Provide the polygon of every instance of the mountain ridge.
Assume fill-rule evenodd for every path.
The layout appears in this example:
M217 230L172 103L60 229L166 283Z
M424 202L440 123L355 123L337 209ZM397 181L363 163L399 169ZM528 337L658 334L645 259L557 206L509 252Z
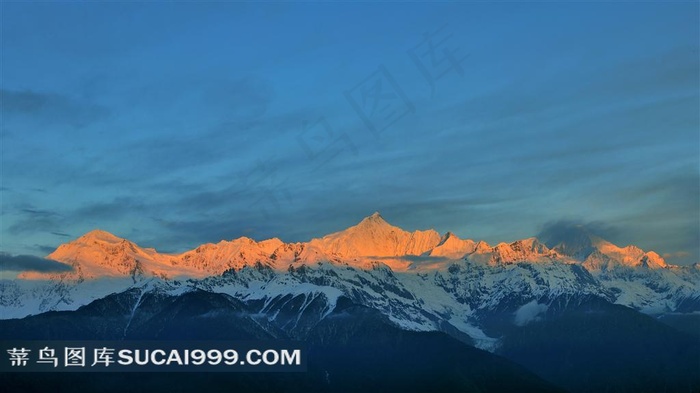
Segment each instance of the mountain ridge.
M276 238L258 241L246 237L204 244L179 254L162 254L104 231L94 230L60 247L49 256L75 267L73 272L44 275L41 280L0 280L0 321L8 333L54 335L58 330L74 337L110 334L118 337L177 337L191 333L209 337L214 334L230 335L238 329L301 340L312 338L327 341L329 331L341 334L332 340L346 340L352 331L337 331L338 323L356 326L366 314L348 315L346 305L351 304L385 321L384 326L395 332L443 333L460 342L497 354L503 354L576 392L580 384L568 382L592 361L591 354L604 353L623 339L635 347L626 359L639 371L632 372L616 362L619 351L598 371L597 386L605 386L615 380L619 387L669 386L677 381L676 374L655 373L648 360L661 353L669 367L695 365L694 341L675 337L680 333L659 321L673 316L676 326L690 326L700 309L700 265L683 267L666 264L658 254L632 246L620 247L591 235L549 243L534 237L493 245L430 230L409 232L388 223L377 213L346 229L308 242L286 243ZM374 337L378 325L372 324L360 330ZM674 355L681 349L691 354L676 363ZM648 377L644 382L629 384L634 376ZM659 343L654 351L645 353L648 343ZM587 337L584 344L568 338ZM570 345L560 348L562 340Z
M90 279L99 277L124 276L141 274L166 278L187 277L204 277L258 263L283 271L294 265L324 262L343 263L362 268L369 268L379 261L395 271L446 269L449 262L465 259L490 265L513 263L577 263L592 271L606 271L622 267L658 269L671 267L660 255L653 251L644 251L635 246L620 247L594 235L584 234L572 242L564 240L554 244L532 237L508 243L502 242L492 246L482 240L462 239L450 231L442 235L433 229L406 231L387 222L378 211L350 227L306 242L286 243L276 237L259 241L245 237L203 244L181 253L161 253L152 248L144 248L133 242L103 230L92 230L72 241L61 245L46 258L72 265L75 270L64 275ZM19 275L24 279L37 279L54 278L56 274L25 272Z

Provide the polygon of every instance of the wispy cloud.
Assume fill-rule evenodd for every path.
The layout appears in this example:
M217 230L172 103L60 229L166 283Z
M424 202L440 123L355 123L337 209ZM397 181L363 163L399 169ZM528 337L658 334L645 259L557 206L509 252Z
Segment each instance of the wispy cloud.
M43 254L47 255L51 253L56 250L57 246L51 246L47 245L35 244L32 248L37 251L41 252Z
M22 208L18 210L18 216L7 229L11 234L18 235L30 234L40 232L59 232L62 228L63 218L58 212L46 209Z
M0 89L3 112L7 117L23 117L25 121L37 121L43 125L60 123L78 127L82 127L106 117L110 113L106 108L95 104L81 102L60 94L44 93L31 90L16 90Z
M43 244L96 227L114 229L138 242L168 250L245 235L257 238L277 236L287 241L302 241L347 227L377 209L404 229L435 229L490 242L515 240L538 232L571 231L577 224L610 240L667 253L688 252L679 262L698 261L698 205L698 56L696 4L669 8L654 4L631 14L626 7L611 7L593 35L577 20L597 15L597 4L582 4L576 16L545 4L540 11L549 18L511 14L486 6L444 4L437 8L412 3L399 16L391 5L373 6L373 12L361 13L373 33L358 33L346 16L366 6L345 4L328 8L322 19L309 11L314 5L292 5L273 17L255 5L222 4L167 9L168 18L144 7L118 7L125 16L138 14L128 32L120 30L111 10L100 8L88 12L40 3L14 6L3 30L8 36L6 69L12 83L1 91L5 117L3 163L3 200L3 241L15 254L33 253L32 244ZM352 90L380 66L401 89L384 90L403 93L416 109L376 136L369 130L343 94L349 89L373 108L378 92ZM449 48L468 53L461 76L451 71L428 83L406 51L426 38L423 34L447 23L450 32ZM325 150L340 134L352 142L335 150ZM462 15L478 15L473 23L463 24ZM560 217L586 217L562 222Z
M596 236L607 240L614 241L619 232L617 228L603 222L588 222L581 220L565 219L555 221L551 221L544 224L536 237L541 241L545 243L548 247L552 247L564 241L583 237Z
M689 257L690 253L689 252L681 251L676 251L678 252L664 253L662 256L663 258L671 260L680 259L685 259Z

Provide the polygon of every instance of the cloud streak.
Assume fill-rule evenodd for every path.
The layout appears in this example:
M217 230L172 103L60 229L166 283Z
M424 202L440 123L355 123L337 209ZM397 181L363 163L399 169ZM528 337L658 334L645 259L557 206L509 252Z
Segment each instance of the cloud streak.
M79 102L64 95L45 93L29 90L16 90L0 89L0 95L2 99L3 111L9 118L21 117L37 121L42 125L60 123L78 127L82 127L106 117L110 113L107 109L99 105Z
M619 233L618 229L610 225L600 221L586 222L582 220L566 219L551 221L544 224L536 237L550 248L565 241L569 241L583 237L596 236L607 240L614 241Z
M12 255L8 253L0 252L0 270L5 271L14 271L18 272L25 271L32 271L45 273L56 272L67 272L73 270L72 266L68 265L49 259L28 255Z
M136 7L119 8L133 23L126 35L114 23L113 14L101 8L73 13L62 7L37 4L31 13L16 7L4 30L13 40L6 42L8 86L3 89L3 190L3 224L4 249L15 254L32 254L35 244L50 245L65 234L79 234L98 226L162 250L181 250L197 244L242 236L302 241L348 227L378 209L394 224L409 230L430 228L492 243L528 237L541 229L549 238L582 228L610 240L674 255L679 264L698 261L698 116L698 28L685 4L672 9L653 4L632 14L624 7L610 7L594 35L584 28L600 6L591 2L574 15L544 4L537 19L532 13L504 15L498 7L445 4L430 9L418 3L405 7L400 16L390 4L376 6L340 4L328 8L323 18L311 17L314 5L292 5L274 22L264 12L238 13L235 6L168 8L167 18ZM381 63L416 110L377 135L370 132L342 93L367 78ZM446 48L469 51L463 74L448 71L430 86L405 50L425 39L423 32L447 24L450 35ZM346 16L361 13L372 34L359 34ZM366 91L367 107L391 108L391 99L372 104L377 95ZM342 134L353 145L330 145ZM38 29L29 29L29 20L41 20ZM463 23L463 15L475 16L471 23Z

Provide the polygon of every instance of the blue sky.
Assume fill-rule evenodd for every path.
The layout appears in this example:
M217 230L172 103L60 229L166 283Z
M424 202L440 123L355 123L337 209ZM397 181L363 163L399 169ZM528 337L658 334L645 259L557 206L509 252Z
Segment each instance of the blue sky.
M302 241L347 227L377 210L390 222L410 230L431 228L489 242L512 241L558 225L582 226L621 245L632 244L667 255L669 263L697 263L700 236L699 117L700 25L698 3L360 4L120 3L2 3L2 252L43 257L58 245L97 227L163 251L180 251L202 243L243 236Z

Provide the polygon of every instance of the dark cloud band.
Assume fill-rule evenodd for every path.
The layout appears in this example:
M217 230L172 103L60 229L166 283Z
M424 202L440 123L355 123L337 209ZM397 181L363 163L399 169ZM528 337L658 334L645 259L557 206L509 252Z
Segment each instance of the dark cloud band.
M49 259L28 255L13 255L6 253L0 253L0 271L25 271L48 272L66 272L74 270L71 266Z

